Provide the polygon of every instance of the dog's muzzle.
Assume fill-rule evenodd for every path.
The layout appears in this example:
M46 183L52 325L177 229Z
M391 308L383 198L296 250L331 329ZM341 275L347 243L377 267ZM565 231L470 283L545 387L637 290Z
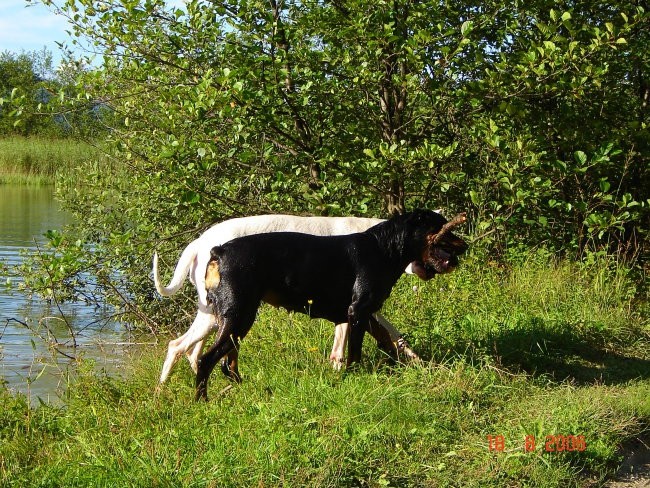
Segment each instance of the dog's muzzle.
M415 261L411 263L411 271L423 280L427 280L431 279L437 274L443 274L452 272L459 265L458 255L464 253L468 248L467 244L461 239L449 232L449 238L444 240L439 244L435 244L429 247L425 253L422 261Z
M435 248L431 253L431 262L425 265L425 270L428 266L433 268L436 272L441 274L453 271L459 264L457 256L453 253L447 252L446 250L439 248Z
M411 263L411 271L424 281L432 279L437 274L443 274L452 272L457 267L459 263L457 256L442 249L436 248L429 253L429 258L427 262L415 261Z

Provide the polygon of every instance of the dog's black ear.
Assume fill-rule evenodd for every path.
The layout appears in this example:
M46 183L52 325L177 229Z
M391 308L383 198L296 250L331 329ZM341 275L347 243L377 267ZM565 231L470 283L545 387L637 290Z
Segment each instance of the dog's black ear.
M416 209L409 213L406 222L416 227L427 228L427 233L437 233L448 222L440 213L425 209Z
M215 259L221 254L222 248L221 246L216 246L212 248L210 252L211 259Z

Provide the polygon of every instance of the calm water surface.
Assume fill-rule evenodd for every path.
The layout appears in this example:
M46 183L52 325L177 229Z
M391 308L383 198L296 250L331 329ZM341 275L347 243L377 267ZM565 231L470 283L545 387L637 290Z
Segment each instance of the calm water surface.
M71 218L61 211L54 200L52 187L37 187L0 185L0 381L4 381L10 389L28 394L32 400L56 401L63 392L67 377L74 372L75 361L52 349L38 335L56 339L58 349L72 358L84 357L94 359L99 369L103 368L112 373L119 373L132 340L125 331L122 325L102 319L108 317L108 312L82 303L66 304L61 305L66 321L62 319L57 307L36 297L32 300L19 292L16 286L21 279L13 278L8 286L4 265L12 267L22 262L24 252L33 252L47 241L43 235L49 229L60 229ZM74 347L67 321L75 332L77 347Z

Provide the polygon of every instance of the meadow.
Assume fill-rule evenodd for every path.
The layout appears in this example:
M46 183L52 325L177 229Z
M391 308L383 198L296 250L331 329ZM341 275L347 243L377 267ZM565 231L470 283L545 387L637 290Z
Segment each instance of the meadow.
M5 136L0 138L0 184L26 184L37 185L52 184L59 173L66 174L99 151L94 147L85 142L73 138L59 139L40 136L25 137L17 136Z
M334 328L328 323L264 306L239 355L244 384L231 386L216 370L211 380L208 403L194 403L193 377L186 361L179 364L159 396L153 394L165 352L165 343L135 353L124 376L114 378L96 370L90 361L81 361L60 405L28 406L28 399L3 390L0 394L0 486L241 486L564 487L602 486L615 473L630 443L650 440L650 329L646 283L639 273L602 258L577 266L536 252L502 265L471 255L456 272L425 283L404 275L384 308L385 315L404 332L423 360L421 364L391 364L366 336L363 362L350 370L335 373L326 362Z

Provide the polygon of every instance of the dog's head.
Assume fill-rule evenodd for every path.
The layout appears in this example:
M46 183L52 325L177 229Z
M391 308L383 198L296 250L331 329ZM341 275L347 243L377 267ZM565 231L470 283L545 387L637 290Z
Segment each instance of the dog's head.
M437 274L449 273L458 266L458 257L468 249L468 245L464 240L453 233L452 229L466 222L466 214L462 213L448 221L438 213L427 211L418 211L417 215L419 239L415 239L421 247L419 254L421 258L411 262L410 266L413 273L423 280L429 280Z

